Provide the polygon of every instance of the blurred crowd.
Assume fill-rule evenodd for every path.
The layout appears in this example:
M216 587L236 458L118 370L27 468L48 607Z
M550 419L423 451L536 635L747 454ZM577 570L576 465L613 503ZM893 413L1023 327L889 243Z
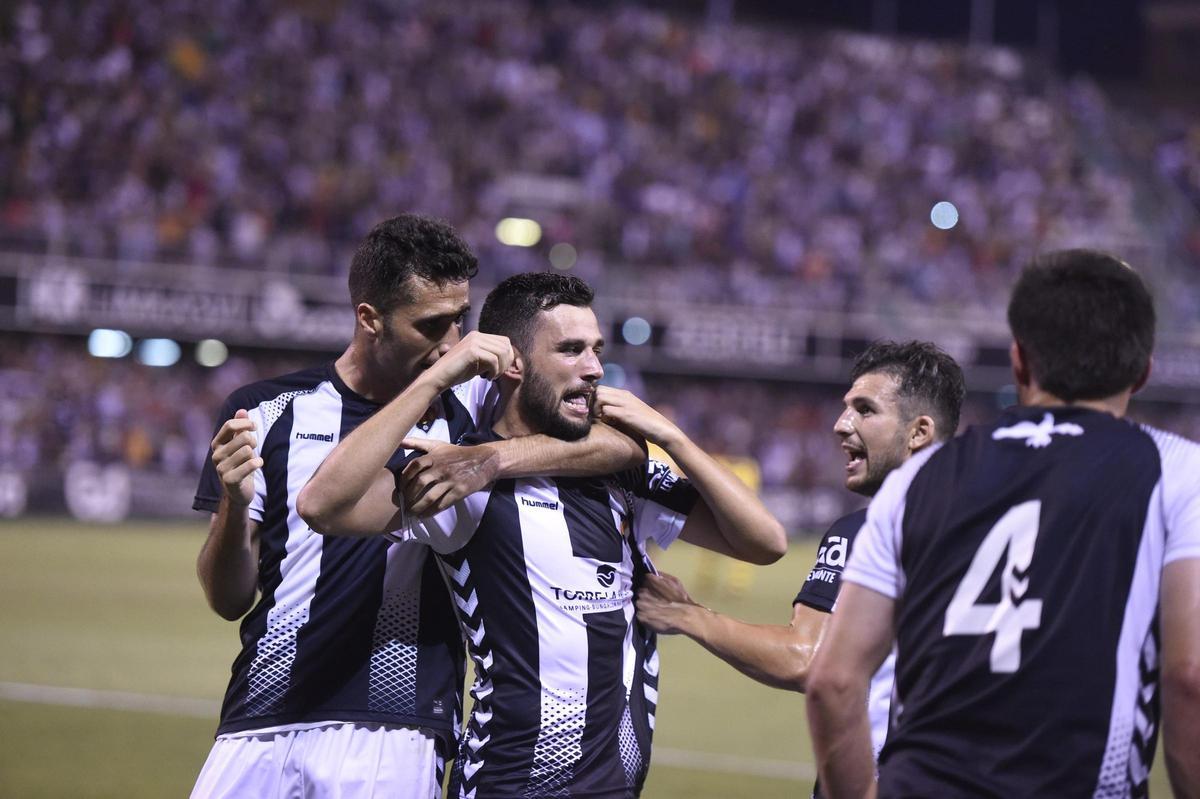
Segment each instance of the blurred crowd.
M131 359L99 359L88 355L82 339L14 336L0 342L0 468L27 474L64 471L71 462L118 463L170 477L194 480L208 455L216 414L227 394L245 383L311 365L315 359L301 354L238 355L216 368L204 368L184 360L169 368L144 367ZM626 385L668 414L703 447L712 453L749 460L763 489L840 489L844 456L831 429L842 409L843 386L639 375L631 372ZM1133 417L1200 439L1200 419L1193 409L1135 402ZM996 397L973 394L963 411L963 425L989 420L998 406Z
M560 241L574 245L584 277L607 276L605 288L676 299L868 310L900 302L996 314L1013 269L1036 250L1136 232L1127 182L1083 156L1073 106L1081 93L1010 52L852 35L771 30L741 25L714 26L629 5L448 0L442 2L182 0L137 4L114 0L11 4L0 61L0 167L0 245L133 260L247 264L274 270L338 274L347 267L353 243L377 220L408 209L448 218L480 250L487 278L547 265L547 248ZM544 242L531 250L503 246L493 232L505 215L531 215L543 224ZM952 200L961 221L949 232L930 225L930 209L940 200Z

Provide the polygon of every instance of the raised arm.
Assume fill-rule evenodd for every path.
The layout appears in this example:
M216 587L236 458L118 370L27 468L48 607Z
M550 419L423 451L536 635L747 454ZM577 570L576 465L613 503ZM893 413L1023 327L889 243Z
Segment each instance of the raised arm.
M869 682L890 651L894 635L894 601L886 596L853 583L843 585L837 610L832 616L829 629L812 664L807 687L807 712L823 795L833 798L876 796L875 768L867 706Z
M221 481L223 493L218 511L211 516L209 533L197 558L197 575L210 607L219 615L228 620L236 620L247 612L253 604L258 582L258 524L249 518L248 508L254 496L254 473L262 467L262 459L255 455L256 437L255 425L243 408L222 426L212 441L212 462Z
M784 528L765 507L754 492L734 474L698 447L675 425L630 392L600 386L596 395L596 409L600 418L622 429L630 431L660 446L684 472L703 500L689 515L680 536L683 540L751 563L766 564L775 562L786 552L787 542Z
M1196 799L1200 796L1200 701L1200 558L1187 558L1168 563L1163 572L1161 611L1162 659L1162 699L1164 754L1172 788L1176 797Z
M638 619L652 630L667 634L684 634L744 674L768 686L802 692L806 690L809 668L830 619L828 614L800 604L794 605L790 625L765 625L751 624L713 611L695 602L678 579L670 574L649 574L639 592L636 603Z
M587 437L576 441L567 441L542 434L538 434L468 446L457 446L421 439L405 440L405 448L426 450L426 454L412 460L403 471L403 497L409 512L418 516L426 516L448 508L461 499L502 478L544 476L575 477L609 474L639 466L646 458L645 442L602 424L594 424Z
M313 530L320 533L362 536L386 534L401 525L399 509L393 501L394 477L386 466L411 429L422 417L441 392L476 375L493 378L507 367L514 356L508 338L474 332L467 335L396 397L339 443L298 495L297 512Z

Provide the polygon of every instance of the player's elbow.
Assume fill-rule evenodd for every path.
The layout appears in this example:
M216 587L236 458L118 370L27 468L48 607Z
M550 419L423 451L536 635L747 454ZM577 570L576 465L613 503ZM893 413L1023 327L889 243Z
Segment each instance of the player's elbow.
M755 544L751 550L744 553L744 560L757 565L770 565L781 559L787 553L787 540L786 533L782 525L772 517L769 522L764 523L755 540Z
M211 594L207 597L210 608L219 616L226 621L236 621L242 618L249 610L253 603L253 599L228 598L215 596Z
M1163 670L1162 677L1163 696L1164 706L1177 710L1187 708L1189 715L1194 713L1200 717L1200 657L1179 662L1166 664Z
M782 685L785 689L803 693L807 693L813 657L813 648L806 644L796 643L788 647L788 657L787 666L783 678Z
M805 691L808 703L828 707L839 706L850 700L856 685L853 675L842 669L835 668L830 664L818 660L805 669L804 686L801 690Z
M311 482L302 489L297 498L296 507L297 513L309 528L314 532L321 534L328 534L334 526L335 512L332 503L322 496L319 490Z

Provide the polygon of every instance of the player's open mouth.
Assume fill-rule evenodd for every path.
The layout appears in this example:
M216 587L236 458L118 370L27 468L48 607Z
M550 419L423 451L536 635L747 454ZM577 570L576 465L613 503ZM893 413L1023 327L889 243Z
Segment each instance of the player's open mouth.
M594 389L586 388L568 392L563 395L563 403L571 413L585 417L589 415L592 399L594 395Z
M843 444L842 447L848 458L846 468L847 471L853 471L861 465L865 463L866 457L866 450L850 444Z

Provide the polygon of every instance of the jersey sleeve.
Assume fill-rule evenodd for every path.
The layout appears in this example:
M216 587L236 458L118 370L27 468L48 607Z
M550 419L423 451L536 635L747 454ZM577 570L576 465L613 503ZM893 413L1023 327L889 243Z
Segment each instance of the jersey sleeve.
M1159 447L1163 463L1162 510L1164 525L1167 532L1164 564L1188 558L1200 558L1200 446L1187 439L1153 430L1155 440Z
M500 396L498 387L495 382L477 376L464 383L454 386L452 390L455 397L465 408L477 430L490 430L499 415Z
M266 435L265 422L260 406L242 395L240 391L230 395L225 401L217 415L213 435L214 439L225 422L232 418L238 409L246 409L251 420L255 422L256 434L255 454L260 457ZM211 453L206 453L197 489L192 506L194 510L214 513L218 511L224 491L212 460ZM255 522L262 521L266 484L261 468L254 472L255 495L248 509L248 515Z
M677 538L700 496L690 481L674 473L667 464L651 459L641 468L631 470L622 474L618 480L630 493L633 506L631 510L635 536L640 543L653 540L665 550Z
M469 542L477 530L491 495L490 487L466 497L445 510L430 517L409 517L402 506L403 525L398 537L402 540L426 544L440 554L447 554L462 548Z
M833 611L840 588L843 572L856 536L864 521L865 513L859 511L834 523L821 539L815 563L792 604L801 604L829 614Z
M892 599L899 599L905 587L905 577L900 560L906 499L909 487L917 473L939 446L934 446L914 456L888 476L869 506L863 527L858 535L842 579L868 588Z

